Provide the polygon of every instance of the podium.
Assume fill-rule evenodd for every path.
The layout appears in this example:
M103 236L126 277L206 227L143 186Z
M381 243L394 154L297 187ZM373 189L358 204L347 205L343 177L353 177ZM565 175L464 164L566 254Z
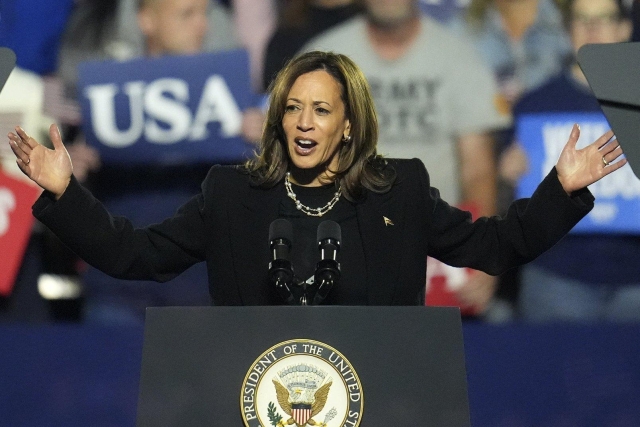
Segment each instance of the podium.
M263 306L259 307L168 307L147 309L137 419L137 426L258 426L267 427L289 425L362 426L420 426L457 427L470 426L469 410L460 313L457 308L439 307L373 307L327 306L291 307Z
M586 78L593 93L616 136L635 175L640 178L640 145L637 140L640 133L640 88L637 70L640 66L640 42L625 42L621 43L589 44L580 47L577 56L578 63Z
M0 91L1 91L9 77L14 68L16 64L16 57L15 52L9 48L5 47L0 47Z

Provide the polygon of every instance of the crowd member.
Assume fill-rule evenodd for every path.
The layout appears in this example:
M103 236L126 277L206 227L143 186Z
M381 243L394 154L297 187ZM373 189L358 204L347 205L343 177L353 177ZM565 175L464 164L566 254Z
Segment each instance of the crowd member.
M276 0L262 0L258 2L254 0L233 0L232 4L233 16L239 39L241 43L247 50L250 56L251 70L251 76L254 89L259 92L264 92L263 83L263 78L267 45L277 25L277 21L278 9Z
M555 246L532 263L522 267L521 289L519 305L523 320L542 322L563 320L578 321L593 321L610 320L621 321L640 320L640 269L637 259L640 254L640 235L570 234ZM627 41L630 35L630 21L621 0L568 0L565 6L565 21L569 30L574 51L588 43L611 43ZM515 108L515 117L536 113L601 113L599 105L589 88L585 77L575 59L566 70L537 89L525 95Z
M123 61L143 56L151 56L205 52L216 52L240 47L236 37L232 19L228 11L216 2L206 1L166 0L106 0L98 2L80 0L72 13L61 43L56 74L62 83L62 96L66 106L77 102L78 65L84 61L112 59ZM166 29L166 34L180 33L173 40L161 39L163 34L155 34L151 37L158 38L157 47L147 45L149 37L140 26L139 11L145 16L156 15L151 22L159 21ZM81 120L78 112L74 114L67 114L59 121L72 127L67 136L73 138ZM203 12L206 19L203 25ZM56 105L56 110L63 109Z
M149 53L148 36L140 25L140 11L162 14L164 19L163 24L170 26L181 26L184 32L181 36L173 37L173 42L167 40L164 44L165 54L184 54L187 49L192 53L227 50L241 47L239 42L231 13L215 0L208 0L204 2L177 2L167 3L167 0L120 0L121 4L119 8L118 21L120 38L134 47L136 56ZM190 41L195 39L193 36L189 37L188 32L200 32L203 24L205 28L201 43L197 46ZM167 26L167 34L176 34L177 30ZM204 12L204 23L197 22L203 17ZM188 48L184 45L186 43L193 45Z
M137 229L124 217L113 217L73 176L73 167L56 126L49 128L54 150L46 149L19 127L8 138L20 169L46 191L32 208L35 215L87 262L119 278L169 280L196 263L206 261L212 302L217 305L284 304L266 269L270 257L268 225L278 218L289 220L294 242L312 240L304 230L327 219L338 222L342 230L343 245L341 250L343 286L335 286L324 301L329 304L362 305L423 305L426 262L428 254L454 266L467 266L494 274L535 258L562 238L593 206L593 198L586 186L627 164L611 131L580 151L575 148L580 132L575 125L556 165L529 199L518 200L505 218L493 217L470 222L470 215L447 204L433 186L421 160L386 159L377 153L378 122L371 93L362 71L347 56L330 53L312 52L297 57L279 74L274 84L259 153L244 166L212 167L199 192L173 216L159 224ZM313 288L291 284L293 301L313 300ZM316 254L317 245L295 245L291 259ZM297 277L304 282L310 271L296 270Z
M134 48L124 41L119 35L118 12L122 6L120 0L107 0L100 2L80 1L75 5L63 34L59 50L56 74L61 81L63 96L76 102L77 96L78 64L84 61L110 59L125 60L135 57ZM71 124L78 125L79 117Z
M570 55L571 47L556 2L552 0L471 0L469 7L461 18L453 20L452 26L455 31L468 37L472 40L481 56L493 71L499 85L504 107L510 110L524 92L533 90L561 70ZM499 182L501 186L499 209L506 208L513 197L513 188L511 183L518 174L522 173L525 166L522 153L515 147L510 145L512 135L507 132L500 135L497 153L499 157Z
M570 54L570 44L556 2L552 0L471 0L467 10L451 22L453 30L471 40L482 58L490 67L498 84L501 97L500 102L502 107L510 112L514 104L524 92L534 89L561 70L566 59ZM497 183L497 211L503 213L514 198L514 183L526 167L526 159L519 146L511 144L514 135L508 130L496 134L496 162L498 170ZM497 293L498 299L506 303L509 308L515 306L519 287L517 270L513 270L500 278Z
M275 26L276 16L276 9L275 0L262 0L258 2L251 0L235 0L227 2L222 2L215 0L209 0L207 16L208 20L208 29L202 47L203 51L216 51L233 49L241 47L246 48L249 54L252 81L255 89L259 90L261 85L262 65L265 46ZM121 4L118 13L118 32L121 38L127 45L132 46L139 55L143 54L145 50L144 37L140 30L136 19L139 0L119 0Z
M524 92L533 90L561 70L570 55L571 47L556 2L552 0L472 0L463 17L453 20L452 27L455 31L470 38L483 59L491 68L498 83L503 107L510 110ZM509 145L513 137L508 131L499 135L497 150L500 186L498 208L501 212L513 199L513 182L518 174L522 173L525 166L523 155L516 147Z
M523 92L532 90L560 71L566 59L570 54L570 44L562 23L562 19L556 3L552 0L472 0L464 16L453 23L453 27L471 38L475 44L481 56L489 65L498 79L501 92L509 103L515 102Z
M278 71L312 38L322 32L354 16L363 9L357 0L286 0L282 8L278 27L270 39L266 49L263 79L263 87L267 89Z
M322 34L308 43L303 50L331 50L348 55L361 67L371 85L379 116L381 131L379 146L380 152L396 157L417 157L425 163L433 182L449 203L475 206L480 216L495 214L496 189L492 132L507 125L510 118L496 109L497 89L491 73L474 51L472 46L456 36L433 19L420 13L418 2L414 0L365 0L365 16L358 16ZM465 305L474 306L479 313L485 311L491 301L495 287L495 277L477 273L458 291L458 297Z
M141 225L158 221L171 214L197 190L208 169L207 164L187 165L127 166L108 164L100 165L96 150L79 141L72 145L71 157L78 166L74 173L80 178L87 175L89 169L100 169L91 176L89 183L95 191L114 212L127 216L136 224ZM173 305L206 305L210 302L207 293L198 285L206 281L206 272L202 266L198 266L173 281L168 286L158 287L152 283L130 283L114 280L94 269L88 269L83 278L86 283L86 319L93 322L108 323L142 323L146 306ZM142 0L136 14L138 31L144 38L143 56L156 57L167 55L193 54L203 51L209 33L210 9L209 0ZM113 21L104 27L95 44L105 46L103 51L106 57L123 44L123 38L117 35L121 26L118 22L119 10L126 1L111 6ZM256 108L245 112L243 127L245 138L256 140L261 132L263 116ZM94 4L87 14L88 19L99 16ZM81 162L86 158L93 158L95 163ZM129 48L129 53L138 54L139 50ZM219 47L225 49L229 45L223 41ZM130 47L135 45L124 43Z

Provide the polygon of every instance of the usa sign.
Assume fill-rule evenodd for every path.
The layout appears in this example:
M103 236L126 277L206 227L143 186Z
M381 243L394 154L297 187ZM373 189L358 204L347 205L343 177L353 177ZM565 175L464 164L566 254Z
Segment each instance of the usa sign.
M252 147L241 138L242 111L256 103L256 95L251 92L247 54L243 49L225 52L154 58L141 58L125 62L109 61L93 61L80 64L79 73L83 127L88 143L98 149L103 162L114 164L182 164L209 162L235 162L243 159L251 153Z

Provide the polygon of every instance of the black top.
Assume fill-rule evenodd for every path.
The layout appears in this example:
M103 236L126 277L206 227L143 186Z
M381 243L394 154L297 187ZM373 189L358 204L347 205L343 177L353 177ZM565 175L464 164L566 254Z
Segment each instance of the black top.
M360 8L355 5L348 5L330 8L325 8L317 6L309 6L308 18L306 24L301 27L284 27L280 25L273 34L267 46L263 74L263 83L266 90L274 77L286 63L291 58L310 40L317 35L335 25L345 21L354 16L359 12Z
M294 233L291 254L291 258L296 278L300 281L305 281L314 275L317 262L321 259L316 238L318 225L324 220L331 220L336 222L340 225L342 236L341 246L336 259L341 265L341 277L338 283L334 286L324 303L329 304L366 305L366 275L364 254L358 228L356 209L353 204L342 197L331 210L321 217L310 216L296 209L294 201L287 196L282 201L279 208L279 217L287 219L292 222ZM292 184L293 190L300 202L308 207L317 208L326 205L334 196L336 189L334 185L328 185L320 187L307 187L297 186Z

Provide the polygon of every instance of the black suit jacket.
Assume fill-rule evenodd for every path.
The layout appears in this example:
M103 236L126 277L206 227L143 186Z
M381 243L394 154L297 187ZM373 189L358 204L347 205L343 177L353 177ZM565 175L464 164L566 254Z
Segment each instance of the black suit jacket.
M34 215L46 225L85 261L108 274L120 278L168 281L196 262L206 261L212 302L216 305L247 305L280 304L281 300L267 280L267 268L270 258L268 235L269 225L277 216L279 203L287 196L282 182L268 190L252 186L249 177L241 167L212 167L202 186L202 191L170 218L161 223L137 230L124 218L112 217L95 198L74 179L58 202L46 193L33 205ZM395 168L398 177L391 190L383 194L368 192L363 200L356 204L357 219L365 256L367 276L367 300L370 305L411 305L420 303L424 292L427 254L455 266L465 266L495 274L531 260L552 246L574 226L593 206L593 197L586 189L570 197L563 191L554 169L540 185L532 197L514 202L504 218L482 218L472 223L470 214L452 207L439 198L439 192L430 186L429 177L421 161L414 160L389 160L389 167Z

